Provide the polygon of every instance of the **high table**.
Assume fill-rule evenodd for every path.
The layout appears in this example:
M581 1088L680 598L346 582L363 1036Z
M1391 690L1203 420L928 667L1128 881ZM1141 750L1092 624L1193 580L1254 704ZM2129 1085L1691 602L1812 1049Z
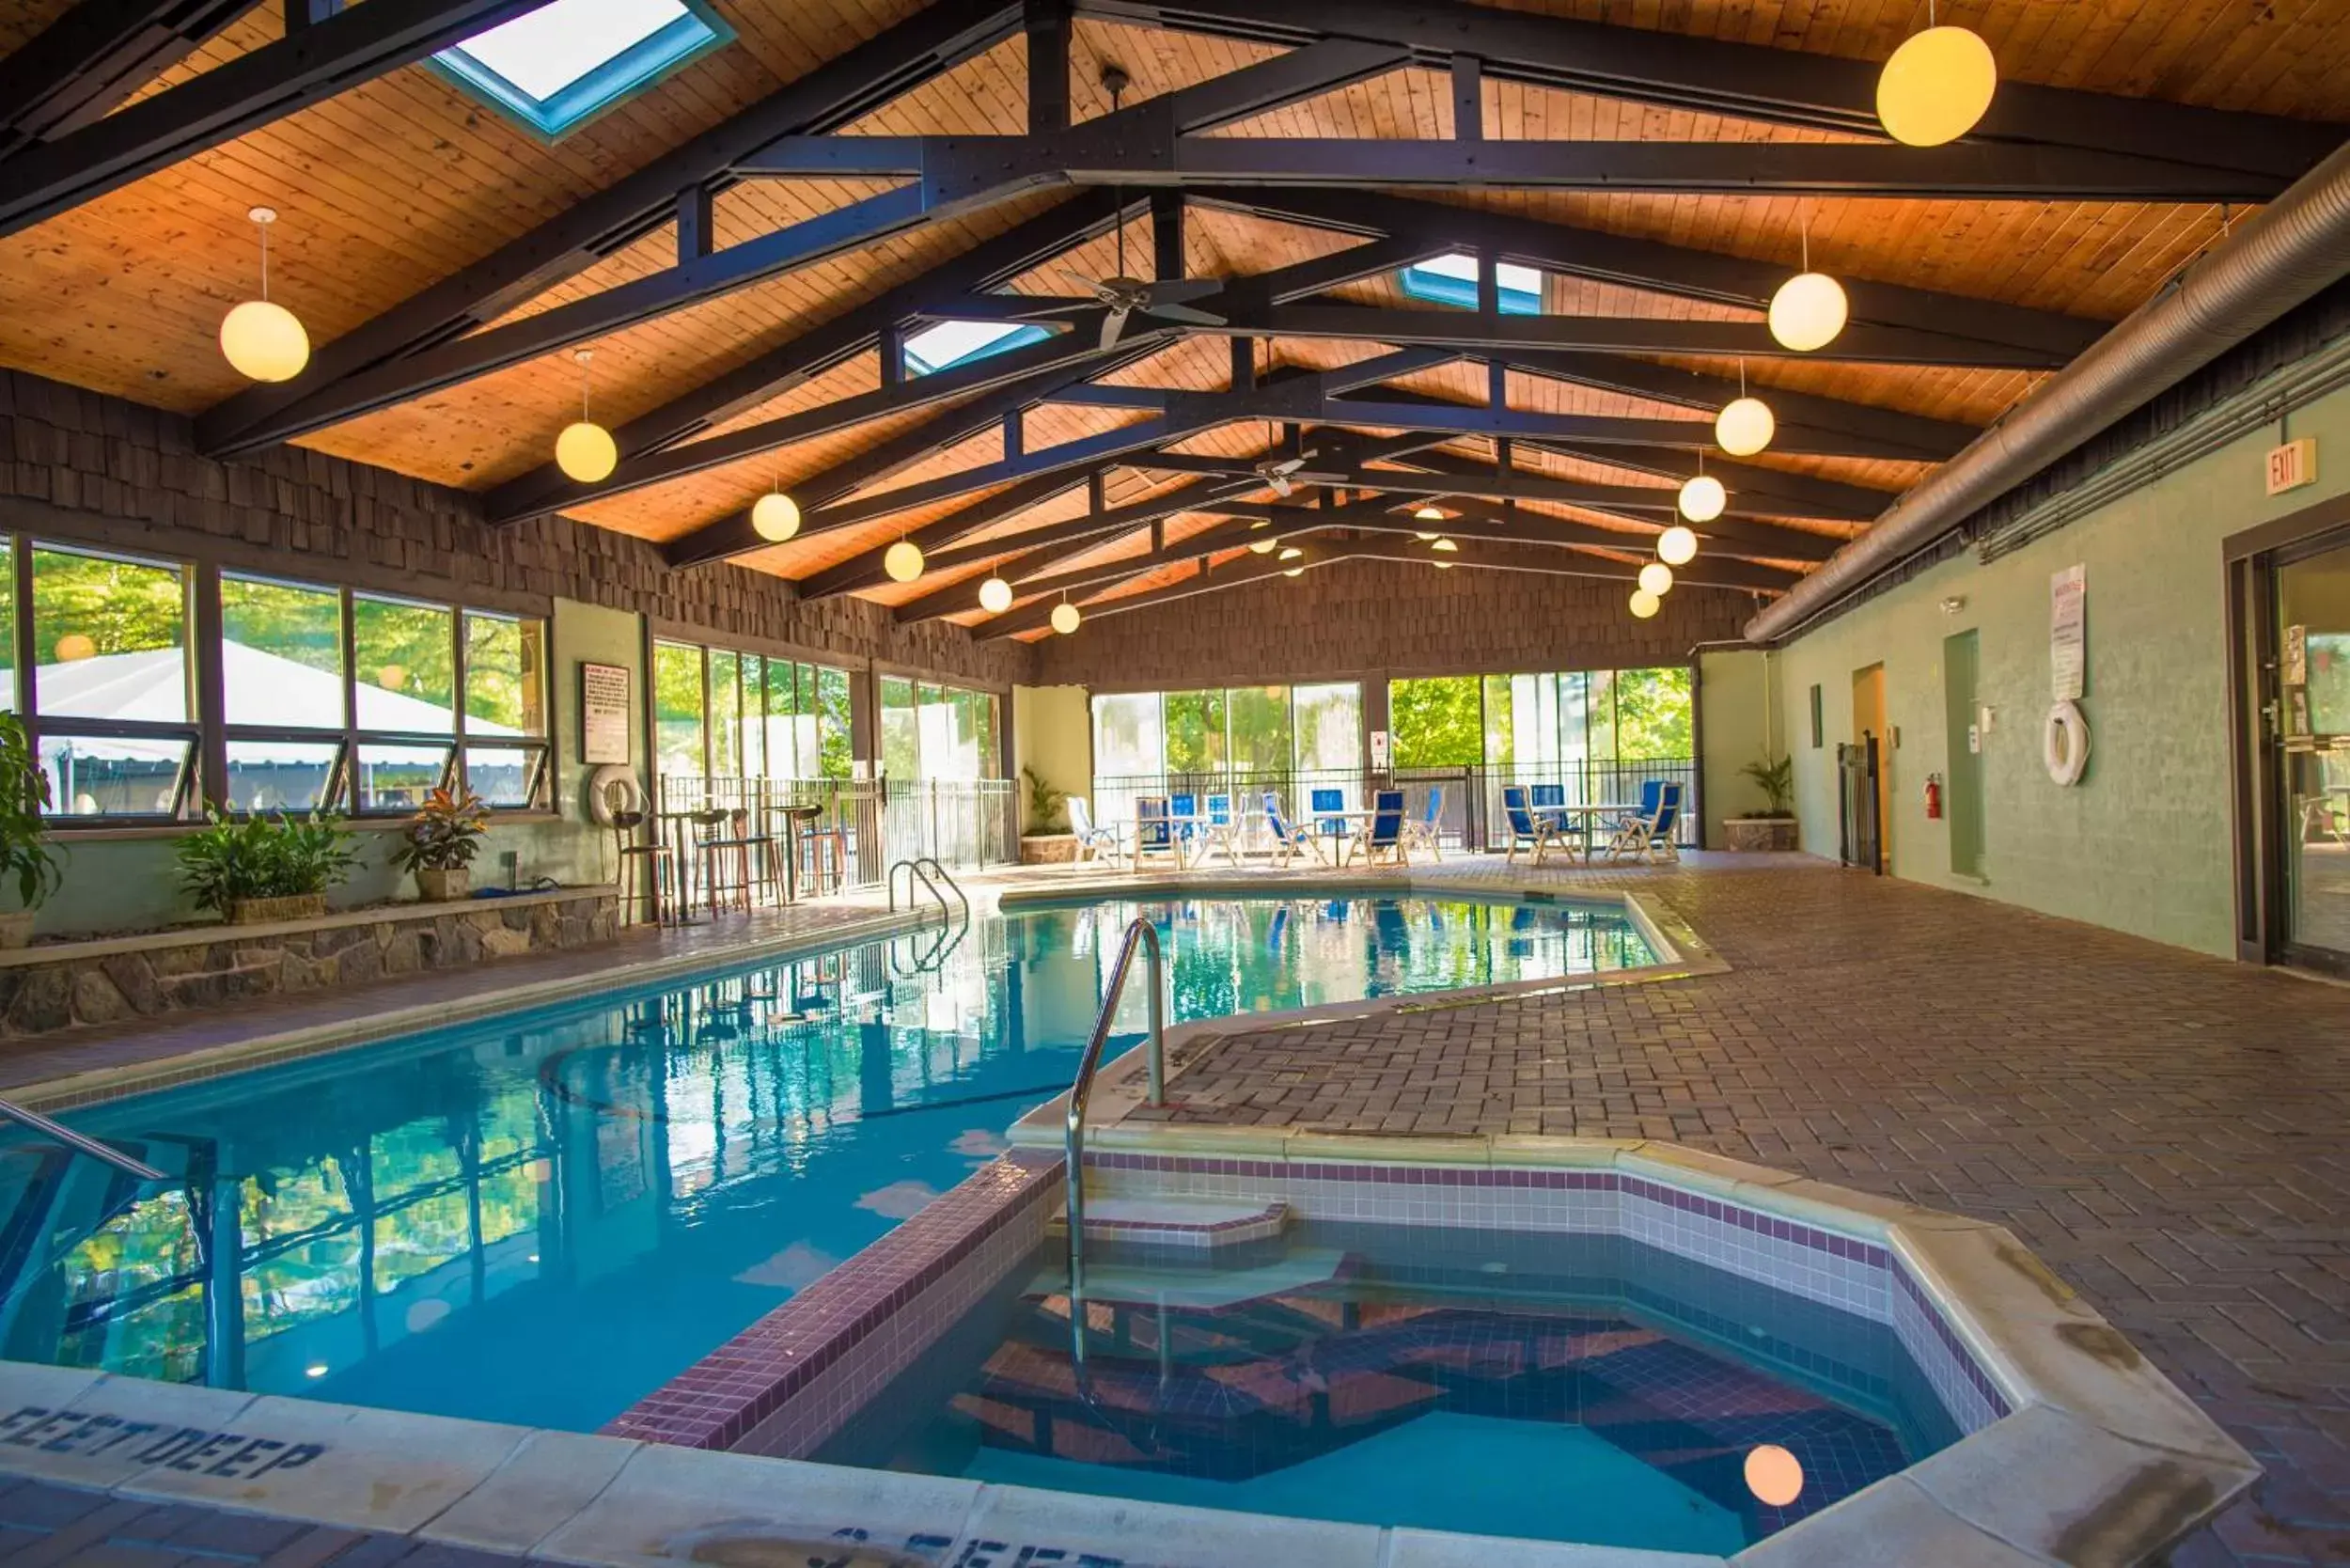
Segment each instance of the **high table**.
M1642 808L1637 803L1586 803L1533 808L1536 818L1546 818L1566 824L1570 819L1580 818L1580 823L1571 829L1576 833L1582 843L1582 861L1588 865L1593 859L1596 822L1603 816L1637 815Z

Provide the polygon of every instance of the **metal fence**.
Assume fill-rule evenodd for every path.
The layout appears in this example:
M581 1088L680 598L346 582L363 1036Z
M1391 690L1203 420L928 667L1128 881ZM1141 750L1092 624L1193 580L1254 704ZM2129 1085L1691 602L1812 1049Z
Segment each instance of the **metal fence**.
M1652 780L1681 782L1684 807L1673 835L1676 845L1696 847L1700 821L1699 771L1693 759L1399 769L1386 777L1361 770L1200 771L1094 776L1090 807L1097 823L1132 823L1137 797L1229 793L1241 810L1260 809L1265 793L1275 794L1293 821L1311 817L1316 791L1338 791L1342 810L1367 808L1371 790L1384 786L1403 789L1407 821L1423 817L1431 792L1441 791L1437 817L1439 839L1447 847L1475 852L1504 847L1502 789L1514 785L1559 792L1557 805L1638 804L1644 784Z
M879 886L888 866L902 858L931 855L951 870L974 870L1018 861L1017 787L1010 780L919 781L801 779L662 775L657 808L666 832L681 832L700 814L743 811L745 822L782 839L785 814L813 810L814 817L796 816L791 837L796 844L796 880L802 892Z

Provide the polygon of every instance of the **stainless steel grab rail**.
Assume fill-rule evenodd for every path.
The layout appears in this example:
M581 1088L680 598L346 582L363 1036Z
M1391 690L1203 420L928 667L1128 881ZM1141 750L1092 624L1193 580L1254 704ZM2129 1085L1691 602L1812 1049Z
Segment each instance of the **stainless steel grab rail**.
M898 908L897 890L899 870L906 870L907 901L910 905L914 901L914 884L917 876L939 904L943 918L952 919L955 912L939 885L941 881L952 891L965 921L969 920L971 909L967 896L945 867L932 856L901 858L890 867L885 879L889 907L893 913Z
M160 1182L169 1179L164 1173L108 1146L63 1125L45 1116L4 1099L0 1099L0 1117L15 1121L61 1144L75 1152L88 1155L142 1180Z
M1092 1033L1083 1054L1066 1105L1065 1152L1070 1286L1073 1301L1073 1318L1082 1320L1076 1298L1082 1290L1083 1184L1083 1120L1094 1076L1138 945L1147 950L1150 994L1147 1056L1149 1105L1162 1105L1165 1098L1165 986L1162 950L1156 930L1148 918L1136 917L1125 929Z

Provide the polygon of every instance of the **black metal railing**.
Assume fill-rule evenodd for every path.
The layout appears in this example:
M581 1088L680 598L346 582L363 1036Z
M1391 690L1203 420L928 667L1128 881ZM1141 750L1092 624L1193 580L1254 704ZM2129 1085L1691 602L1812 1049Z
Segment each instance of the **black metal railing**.
M928 859L955 870L974 870L1018 861L1017 789L1010 780L798 779L666 774L661 776L657 810L665 824L688 823L708 812L743 813L746 821L781 837L779 823L791 812L803 891L822 891L838 885L860 889L881 886L886 867L901 860Z
M1878 743L1874 735L1866 735L1859 744L1840 744L1837 748L1840 803L1840 859L1842 865L1866 868L1880 875L1883 870Z
M1203 804L1210 793L1230 793L1236 808L1254 811L1270 792L1293 822L1311 819L1315 791L1338 790L1344 810L1365 809L1373 789L1392 787L1404 791L1406 821L1421 820L1432 792L1442 791L1436 819L1441 845L1477 853L1504 843L1502 789L1519 784L1543 792L1536 805L1637 804L1650 780L1681 783L1684 808L1672 838L1680 847L1696 847L1700 815L1699 771L1693 758L1397 769L1384 776L1362 770L1196 770L1147 775L1096 775L1089 805L1097 823L1133 823L1137 797L1193 794Z

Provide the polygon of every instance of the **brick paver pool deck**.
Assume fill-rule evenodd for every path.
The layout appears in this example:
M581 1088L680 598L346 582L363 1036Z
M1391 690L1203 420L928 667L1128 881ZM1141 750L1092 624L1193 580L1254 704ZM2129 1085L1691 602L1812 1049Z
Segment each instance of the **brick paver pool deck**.
M1729 972L1306 1027L1234 1031L1175 1077L1170 1120L1409 1133L1517 1131L1665 1138L2007 1223L2255 1453L2270 1472L2250 1499L2173 1554L2175 1568L2228 1563L2350 1563L2350 990L2223 962L1969 898L1787 857L1707 857L1702 867L1538 872L1559 887L1626 886L1687 920L1732 965ZM214 1549L127 1517L109 1524L40 1486L0 1496L0 1560L49 1563L440 1562L442 1549L317 1530L262 1552ZM1526 874L1456 858L1438 870L1467 883ZM71 1544L24 1515L73 1514Z

